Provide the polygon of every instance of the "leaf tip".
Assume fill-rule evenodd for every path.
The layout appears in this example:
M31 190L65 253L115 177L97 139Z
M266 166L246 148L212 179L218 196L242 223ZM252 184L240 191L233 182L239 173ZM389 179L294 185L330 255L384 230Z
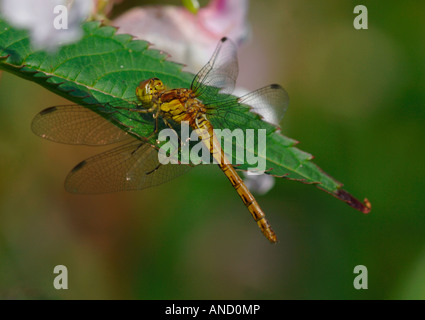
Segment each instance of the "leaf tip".
M365 207L368 209L366 212L363 212L366 214L370 212L372 207L371 203L370 202L366 197L364 200Z
M344 190L340 189L335 193L336 197L347 203L349 205L355 209L365 214L368 214L371 210L371 204L369 200L365 198L363 203Z

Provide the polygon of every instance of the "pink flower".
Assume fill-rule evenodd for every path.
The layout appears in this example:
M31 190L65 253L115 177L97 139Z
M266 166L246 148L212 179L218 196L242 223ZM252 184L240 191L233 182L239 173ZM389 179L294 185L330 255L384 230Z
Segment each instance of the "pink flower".
M116 19L113 24L119 28L118 33L130 33L140 39L149 41L158 49L165 51L171 55L171 60L186 64L190 72L197 72L208 60L218 42L225 35L239 44L248 37L248 29L246 19L248 0L212 0L207 7L201 8L195 16L184 7L166 6L156 6L135 8L125 13Z
M58 46L76 41L83 35L79 24L86 19L90 14L92 9L93 1L83 0L3 0L1 3L0 11L11 24L19 28L24 28L29 30L32 45L37 49L42 49L54 51ZM63 24L64 28L58 28L55 24L55 20L57 20L60 14L66 15L66 24ZM65 12L59 8L67 8Z

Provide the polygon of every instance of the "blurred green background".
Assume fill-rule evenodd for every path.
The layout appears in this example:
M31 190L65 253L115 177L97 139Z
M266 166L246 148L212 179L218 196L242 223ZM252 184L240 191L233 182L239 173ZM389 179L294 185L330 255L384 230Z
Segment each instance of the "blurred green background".
M79 196L65 193L63 182L69 170L80 161L106 149L62 145L42 140L30 132L32 116L46 107L67 102L37 85L6 73L1 74L0 94L0 298L59 299L387 299L425 299L425 211L424 118L425 26L423 1L338 1L288 0L262 1L252 0L248 11L253 37L240 48L240 84L250 90L274 82L282 84L290 94L291 104L281 127L284 134L300 141L299 148L313 154L318 165L345 185L345 189L360 199L367 197L372 203L372 213L364 215L314 187L280 178L268 195L256 197L268 217L281 242L272 246L265 240L245 207L223 174L214 166L205 166L164 185L142 191L96 196ZM369 13L369 30L355 30L353 8L359 4L367 5ZM55 290L53 268L61 264L67 266L69 273L69 290ZM353 286L355 265L365 265L368 269L368 290L356 290ZM159 1L165 4L179 1Z

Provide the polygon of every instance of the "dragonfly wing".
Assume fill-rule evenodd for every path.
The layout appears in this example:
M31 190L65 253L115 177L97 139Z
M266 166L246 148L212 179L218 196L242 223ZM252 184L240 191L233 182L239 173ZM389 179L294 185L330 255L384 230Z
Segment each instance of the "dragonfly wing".
M36 115L32 122L32 129L35 134L46 139L61 143L81 145L104 145L118 142L131 138L131 136L121 129L103 117L87 108L77 105L66 105L62 106L56 106L47 108Z
M234 97L225 101L213 102L206 105L208 119L214 128L216 133L220 135L220 139L231 143L236 149L225 151L229 158L233 158L234 163L244 163L243 158L240 158L235 151L239 148L255 153L259 152L260 145L259 145L256 137L260 129L266 130L266 134L275 131L286 110L288 103L288 96L285 90L277 85L270 85L250 93L239 98ZM250 129L254 130L254 136L249 132L245 129ZM272 123L270 124L260 120L261 115L265 121ZM244 134L240 135L242 129ZM221 128L221 131L216 130Z
M286 111L289 103L289 98L287 92L279 85L273 84L251 92L239 98L234 97L223 101L213 102L206 104L207 112L209 118L214 127L218 129L223 129L227 128L231 130L238 128L260 129L256 114L260 115L264 120L276 126L278 126ZM247 113L247 107L251 111Z
M229 95L233 92L238 73L237 47L229 38L222 38L220 41L211 58L203 68L198 73L193 80L191 87L191 90L202 100L208 100L209 98L213 98L217 99L217 94Z
M280 121L282 120L285 114L289 104L289 97L285 89L277 84L272 84L247 94L243 96L238 99L238 103L249 106L253 112L258 114L263 117L264 120L274 125L278 126Z
M94 194L115 192L129 190L139 190L164 183L186 172L191 168L189 165L173 164L161 165L158 159L158 151L151 145L137 140L92 157L78 164L68 175L66 179L65 186L66 190L73 193L88 194Z

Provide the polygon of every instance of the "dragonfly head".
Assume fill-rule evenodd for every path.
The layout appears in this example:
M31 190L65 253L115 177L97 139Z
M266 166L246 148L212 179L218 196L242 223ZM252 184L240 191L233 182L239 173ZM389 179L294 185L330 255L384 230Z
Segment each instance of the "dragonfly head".
M163 83L160 79L156 78L153 78L140 82L139 86L136 89L136 94L140 101L144 104L149 104L151 103L153 98L157 93L165 90L165 87Z

